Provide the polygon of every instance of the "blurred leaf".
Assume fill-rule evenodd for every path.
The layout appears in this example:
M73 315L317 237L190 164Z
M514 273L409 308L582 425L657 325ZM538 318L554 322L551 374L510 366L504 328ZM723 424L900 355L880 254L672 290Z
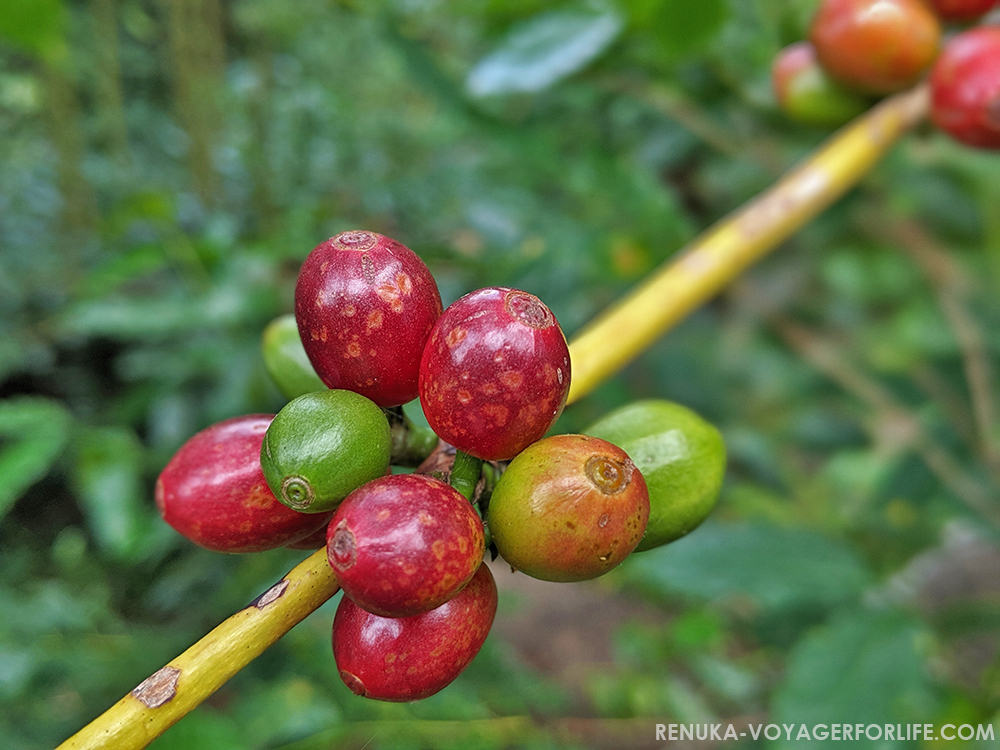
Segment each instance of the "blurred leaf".
M156 750L245 750L247 744L234 719L206 708L199 708L169 729L159 738L154 741L148 746Z
M65 446L72 423L71 415L57 402L45 399L24 397L0 402L0 518L2 518L22 493L47 473Z
M870 573L849 547L811 531L785 529L762 524L747 525L706 523L695 532L669 545L631 556L622 567L628 581L666 596L681 595L700 600L727 598L747 598L767 611L814 607L830 607L857 597L870 580Z
M35 53L43 53L51 49L62 37L64 19L62 0L4 0L2 12L0 12L0 36L23 50Z
M840 615L830 623L816 630L793 649L785 678L775 695L772 711L774 721L809 725L832 722L884 724L914 721L933 715L935 699L929 688L918 646L923 632L920 624L906 615L892 612L878 613L851 612ZM777 746L798 748L825 745L822 740L805 741L792 738L792 742L780 741ZM906 743L882 742L878 747L901 747Z
M477 97L518 92L538 92L580 70L597 57L616 39L622 28L622 21L612 9L583 7L543 13L512 30L495 50L477 63L468 75L466 82L468 90Z
M75 484L88 525L100 548L114 557L123 558L131 556L139 547L149 526L150 513L145 505L141 469L143 455L141 446L131 429L122 427L92 428L81 436L74 472Z
M728 16L727 0L699 0L695 3L688 0L628 0L629 13L635 24L658 40L662 52L671 57L679 57L699 48L720 29Z

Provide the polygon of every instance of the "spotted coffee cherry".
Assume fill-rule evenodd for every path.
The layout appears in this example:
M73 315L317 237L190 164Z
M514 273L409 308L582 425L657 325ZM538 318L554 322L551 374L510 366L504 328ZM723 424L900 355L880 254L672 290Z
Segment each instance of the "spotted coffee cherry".
M195 544L214 551L236 553L257 552L276 548L303 539L327 524L330 515L307 515L293 511L280 503L269 488L262 471L259 457L262 441L273 416L259 414L238 417L215 424L191 437L176 453L158 477L155 494L157 507L164 520L177 531Z
M447 686L465 669L479 651L490 630L497 608L497 589L489 568L483 563L466 587L440 607L412 617L387 618L364 611L346 596L340 601L333 623L333 652L340 676L348 687L358 695L383 701L404 702L426 698Z
M453 488L437 479L415 474L388 476L371 482L351 493L339 506L328 528L327 549L328 559L345 594L366 611L386 617L406 617L436 608L451 598L470 580L483 559L484 547L483 524L470 503Z
M442 310L440 295L432 275L421 259L405 246L385 236L365 231L350 231L339 234L316 247L302 265L295 293L295 312L302 343L317 374L328 387L356 391L383 407L400 405L416 398L420 357L428 335Z
M980 26L958 34L949 41L935 65L931 77L931 116L936 125L964 144L985 148L1000 148L1000 26Z
M620 564L637 545L645 532L650 510L649 495L643 476L623 450L601 439L577 435L557 435L537 442L520 453L511 463L495 487L489 502L487 524L501 556L513 567L533 577L550 581L580 581L600 576Z
M570 382L570 358L565 338L551 310L536 297L525 292L503 287L490 287L470 293L448 307L435 326L424 351L420 369L420 400L429 424L440 437L458 449L485 460L506 460L545 435L564 408Z
M823 0L811 26L810 39L825 70L835 79L844 84L862 91L879 94L890 93L915 82L936 57L941 35L940 23L932 11L920 0Z

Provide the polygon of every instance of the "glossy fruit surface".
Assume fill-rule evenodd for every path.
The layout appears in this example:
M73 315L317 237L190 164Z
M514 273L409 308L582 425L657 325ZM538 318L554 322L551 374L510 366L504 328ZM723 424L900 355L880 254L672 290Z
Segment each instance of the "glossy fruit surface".
M645 534L635 551L647 550L682 537L698 526L714 508L723 479L726 462L725 446L718 430L693 411L679 404L661 400L647 400L629 404L606 415L586 429L584 433L608 440L624 450L642 473L649 491L650 515Z
M545 435L564 408L570 382L570 359L565 338L552 312L535 295L502 286L475 290L449 306L433 329L420 365L420 401L429 424L441 438L462 451L485 460L506 460Z
M482 561L485 547L482 522L469 501L453 488L438 479L415 474L405 474L386 477L370 482L351 493L339 506L328 528L327 554L342 589L362 609L387 617L403 617L418 614L440 606L467 584Z
M984 15L993 8L1000 4L1000 0L930 0L939 17L947 21L971 21Z
M935 124L956 139L968 145L987 148L1000 148L1000 26L981 26L959 33L949 41L935 65L931 77L931 116Z
M370 400L354 392L343 390L325 390L300 396L287 404L275 417L267 431L260 449L260 463L269 486L279 500L290 508L305 513L320 513L333 510L352 491L367 482L384 475L389 464L391 448L390 428L384 412Z
M497 589L489 568L483 563L466 587L446 603L428 612L406 618L386 618L364 611L345 596L340 602L333 624L333 652L341 678L355 694L384 701L403 702L426 698L447 686L465 669L479 651L489 632L497 608Z
M440 295L432 275L421 259L407 247L385 236L365 231L350 231L339 234L316 247L302 265L295 292L295 312L302 343L317 374L328 387L359 392L384 408L403 404L416 398L419 364L426 339L442 310Z
M275 383L286 398L293 399L301 395L327 388L314 371L300 339L297 324L293 315L285 315L277 317L264 329L261 341L261 349L266 369Z
M530 445L513 460L495 487L489 503L487 522L500 555L513 567L533 577L551 581L580 581L600 576L620 564L637 545L645 530L650 510L647 487L641 473L623 450L601 439L579 435L557 435Z
M267 485L259 460L261 443L273 416L257 414L234 418L213 425L191 437L170 460L157 480L155 494L157 507L164 520L177 531L195 544L214 551L236 553L256 552L277 548L306 537L325 524L326 518L297 513L278 502Z
M834 126L842 124L866 109L868 102L865 97L842 86L829 77L819 64L813 45L806 41L800 41L786 47L776 57L772 66L772 82L776 98L782 110L795 120L808 124L824 126Z
M835 79L848 86L867 92L883 94L897 90L915 82L936 57L941 35L940 23L932 11L920 0L823 0L811 26L810 39L825 70Z

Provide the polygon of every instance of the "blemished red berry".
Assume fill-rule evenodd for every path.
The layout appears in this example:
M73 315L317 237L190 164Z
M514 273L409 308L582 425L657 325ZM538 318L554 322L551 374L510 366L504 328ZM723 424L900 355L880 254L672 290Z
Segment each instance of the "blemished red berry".
M1000 4L1000 0L931 0L934 9L940 18L947 21L962 22L974 20L984 15L993 8Z
M276 548L301 540L327 524L330 514L308 515L293 511L280 503L270 490L262 472L259 456L262 442L273 415L258 414L233 418L211 426L193 436L175 454L159 476L155 492L156 504L163 519L183 536L202 547L215 551L233 553L257 552Z
M438 479L415 474L403 474L376 479L352 492L340 505L328 527L327 557L345 594L364 610L386 617L407 617L436 608L454 596L472 577L482 561L485 547L482 522L469 501L453 488Z
M551 310L532 294L504 287L489 287L472 292L449 305L435 326L424 350L420 368L420 400L429 425L444 440L460 450L485 460L506 460L545 435L561 413L567 398L570 382L570 358L565 338Z
M921 0L824 0L811 24L810 39L824 68L833 78L850 87L871 93L883 94L895 91L915 82L936 57L940 41L941 31L939 20Z
M382 407L399 406L416 398L420 357L429 334L443 307L435 281L423 261L407 247L383 235L365 231L347 231L320 244L308 256L301 269L295 292L295 314L303 346L317 374L329 388L356 391Z
M333 652L340 676L348 687L357 695L384 701L403 702L426 698L447 686L465 669L479 651L490 630L497 608L497 589L489 568L483 563L466 587L446 603L428 612L406 618L386 618L364 611L345 596L340 602L333 624Z
M786 47L779 52L772 65L772 82L776 98L781 109L794 119L811 125L830 126L840 125L865 110L869 103L863 95L845 88L829 77L819 64L813 45L807 41L799 41Z
M957 34L946 45L935 65L930 78L932 119L936 125L964 144L985 148L1000 148L1000 26L980 26Z
M533 577L550 581L580 581L598 577L620 564L636 547L645 532L650 512L649 493L642 474L622 449L604 440L580 435L556 435L533 444L515 457L494 488L488 507L487 524L500 555L513 567Z

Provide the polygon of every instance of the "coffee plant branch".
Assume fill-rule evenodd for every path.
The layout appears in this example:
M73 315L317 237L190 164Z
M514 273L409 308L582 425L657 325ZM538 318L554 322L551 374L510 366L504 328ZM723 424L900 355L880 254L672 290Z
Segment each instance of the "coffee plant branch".
M569 402L579 400L641 353L652 342L847 191L892 147L896 140L923 119L927 111L927 90L922 86L887 99L839 131L811 156L768 190L709 229L640 286L589 324L570 344L573 374ZM61 745L58 750L137 749L146 746L205 699L241 669L337 592L337 580L326 560L326 550L318 550L248 607L236 613Z

